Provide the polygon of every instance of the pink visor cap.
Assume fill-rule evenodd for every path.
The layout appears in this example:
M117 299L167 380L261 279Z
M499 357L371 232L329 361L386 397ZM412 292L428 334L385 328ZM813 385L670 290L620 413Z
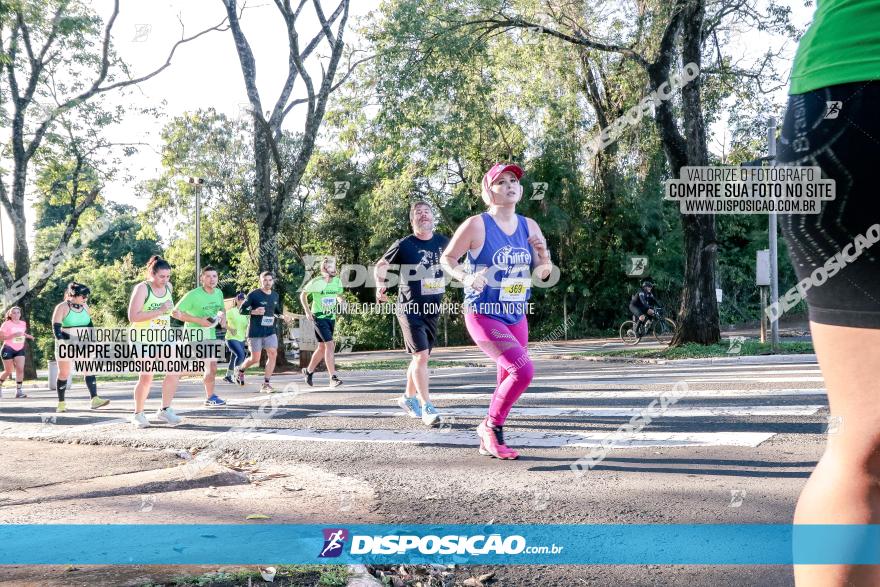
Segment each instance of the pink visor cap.
M524 171L518 166L514 164L497 163L484 175L483 182L484 185L487 189L503 172L510 172L514 174L518 180L524 175Z

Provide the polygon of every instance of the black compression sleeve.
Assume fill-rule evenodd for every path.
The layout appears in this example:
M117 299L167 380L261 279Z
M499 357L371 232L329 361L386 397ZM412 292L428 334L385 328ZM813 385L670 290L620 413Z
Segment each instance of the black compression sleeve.
M91 398L95 398L97 394L96 377L93 375L87 375L84 379Z
M52 324L53 328L53 332L56 339L61 340L66 340L70 339L70 335L66 333L61 330L62 326L61 323L56 322Z
M249 315L252 307L253 302L250 294L249 293L239 308L239 313L242 315Z

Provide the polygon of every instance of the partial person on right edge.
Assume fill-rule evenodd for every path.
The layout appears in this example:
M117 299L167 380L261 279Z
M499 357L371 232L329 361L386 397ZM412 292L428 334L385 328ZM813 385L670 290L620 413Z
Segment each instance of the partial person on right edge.
M835 200L822 202L821 214L779 214L779 220L797 278L811 283L824 273L826 280L806 292L812 338L827 390L830 416L840 422L838 431L828 435L826 449L802 491L794 515L795 533L799 524L872 525L880 523L880 410L876 367L880 349L880 252L874 243L880 238L880 213L876 175L880 145L880 0L820 0L809 30L801 37L792 70L789 101L778 142L777 162L781 165L819 166L824 179L835 179ZM880 586L880 565L859 564L805 565L793 567L797 587ZM842 253L850 262L838 271L831 273L828 261Z

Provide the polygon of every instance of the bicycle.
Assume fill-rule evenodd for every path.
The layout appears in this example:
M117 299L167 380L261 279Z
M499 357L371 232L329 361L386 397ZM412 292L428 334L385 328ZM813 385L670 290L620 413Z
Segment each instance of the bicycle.
M620 339L624 344L631 345L635 345L639 343L643 337L651 333L658 342L666 344L670 343L676 328L675 322L669 318L663 316L663 309L659 307L654 307L654 316L648 316L643 324L636 320L628 320L622 323L619 330Z

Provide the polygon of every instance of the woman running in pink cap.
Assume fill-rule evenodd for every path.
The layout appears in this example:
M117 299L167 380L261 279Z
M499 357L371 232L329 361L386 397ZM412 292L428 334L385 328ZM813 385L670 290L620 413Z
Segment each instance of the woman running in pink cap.
M528 326L526 318L526 305L530 297L533 275L543 281L552 271L551 257L544 237L537 223L532 219L516 214L515 208L523 193L520 181L524 171L516 165L497 163L484 175L482 183L482 197L488 208L487 212L468 218L459 226L440 260L446 273L464 284L466 326L473 340L497 365L497 384L486 419L477 427L481 453L501 459L517 459L518 453L504 444L503 425L513 405L532 380L534 368L528 354ZM465 265L459 266L458 261L466 253Z

